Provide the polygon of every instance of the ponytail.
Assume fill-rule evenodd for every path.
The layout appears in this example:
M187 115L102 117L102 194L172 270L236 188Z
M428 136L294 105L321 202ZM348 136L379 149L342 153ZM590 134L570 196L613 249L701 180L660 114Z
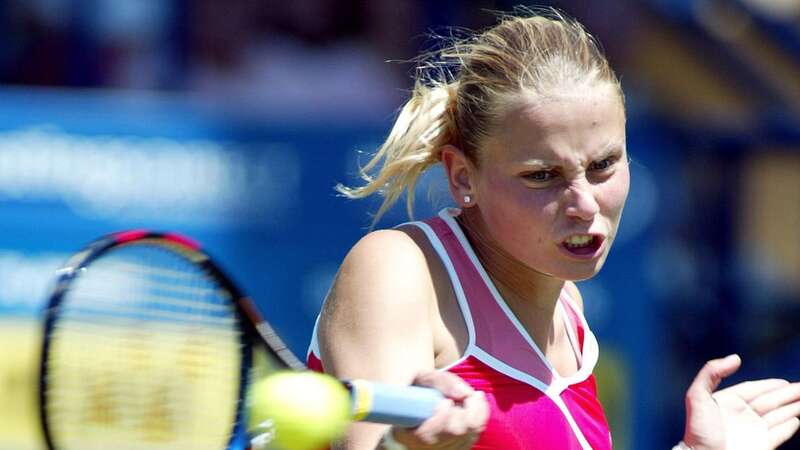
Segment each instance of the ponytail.
M385 197L372 222L373 227L399 198L406 191L406 206L409 217L413 217L414 192L417 181L424 171L439 161L442 146L455 142L453 111L455 103L455 85L444 82L425 82L418 80L415 84L411 97L401 110L389 135L369 162L359 170L361 178L367 183L359 187L348 187L338 183L336 190L348 198L357 199L366 197L377 192ZM375 167L381 167L375 176L369 174Z

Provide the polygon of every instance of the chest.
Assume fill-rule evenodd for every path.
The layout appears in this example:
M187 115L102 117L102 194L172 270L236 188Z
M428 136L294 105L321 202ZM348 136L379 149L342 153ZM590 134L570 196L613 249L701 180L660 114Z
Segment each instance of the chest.
M474 387L485 391L490 410L490 417L486 427L473 449L533 450L548 449L556 450L577 449L611 450L611 441L607 423L601 406L597 398L594 378L590 377L566 388L560 393L546 393L530 385L512 378L473 358L469 358L450 369Z
M539 349L549 365L562 377L570 377L580 369L582 348L582 340L575 330L569 327L569 322L561 315L557 315L554 319L550 332L537 333L541 327L520 320L521 331L529 335L535 347ZM466 323L454 297L446 295L439 297L439 314L434 322L433 332L434 342L434 359L435 367L440 368L449 366L460 359L466 353L469 342L469 335ZM512 324L504 320L499 323L495 322L490 324L491 328L498 327L514 328ZM522 334L512 333L513 337L518 339ZM523 346L528 346L524 343L519 344Z

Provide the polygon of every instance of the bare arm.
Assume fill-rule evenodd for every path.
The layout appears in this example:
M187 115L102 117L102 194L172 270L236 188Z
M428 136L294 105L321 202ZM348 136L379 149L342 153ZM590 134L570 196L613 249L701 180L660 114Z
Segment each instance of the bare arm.
M438 313L434 283L423 253L414 241L403 232L393 230L372 233L360 241L345 258L323 309L318 332L322 360L325 371L341 378L364 378L397 384L417 384L436 388L445 396L433 416L418 427L411 429L392 429L394 437L409 448L464 450L471 448L488 419L488 405L482 393L476 391L456 375L435 370L434 324ZM389 426L361 423L351 425L343 439L335 445L335 449L356 450L374 450Z
M433 336L430 317L434 302L432 281L422 252L407 235L398 230L372 232L357 243L344 260L324 306L318 330L322 360L325 371L341 378L362 378L400 384L411 384L418 374L434 370ZM359 423L352 426L339 447L350 450L374 449L387 426Z

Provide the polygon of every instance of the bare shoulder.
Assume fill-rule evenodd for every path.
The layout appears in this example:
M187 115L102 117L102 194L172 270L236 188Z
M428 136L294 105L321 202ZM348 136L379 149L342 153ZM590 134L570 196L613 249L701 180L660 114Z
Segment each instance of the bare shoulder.
M582 296L579 289L575 283L571 281L567 281L565 284L565 289L574 303L577 308L583 313L584 308Z
M343 261L324 304L319 324L318 334L323 363L327 371L343 377L364 377L409 383L413 375L412 370L432 368L432 339L431 312L435 297L431 277L422 250L408 234L398 230L383 230L370 233L355 244Z
M397 229L388 229L370 232L358 241L349 252L344 261L344 265L351 264L349 265L360 263L364 258L369 259L373 264L378 259L393 262L396 260L411 262L419 262L422 258L422 253L416 242L405 232Z
M423 252L415 241L405 232L393 229L370 232L355 244L343 261L334 284L334 288L361 291L375 295L370 299L370 303L381 303L394 296L378 295L374 294L386 294L395 289L402 288L405 292L414 293L416 289L426 287L430 282L430 277ZM413 302L415 296L408 299Z

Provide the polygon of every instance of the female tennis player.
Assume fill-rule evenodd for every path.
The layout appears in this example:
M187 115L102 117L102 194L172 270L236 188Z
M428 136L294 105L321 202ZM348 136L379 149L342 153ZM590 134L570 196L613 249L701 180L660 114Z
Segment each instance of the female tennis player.
M592 37L575 21L554 13L545 15L509 16L487 31L455 43L420 64L416 85L387 139L365 169L366 185L355 188L339 187L346 196L358 199L376 193L385 195L378 217L405 192L410 212L415 182L425 170L441 162L456 208L443 210L437 217L367 234L352 248L342 264L318 321L309 357L310 365L342 378L365 378L397 383L414 383L439 388L447 396L434 416L414 430L359 423L352 426L338 449L611 449L612 442L592 373L598 354L597 342L583 317L583 301L574 281L589 279L600 271L614 240L629 188L624 99L620 83ZM781 380L759 380L716 391L721 379L736 371L742 361L735 355L706 363L686 394L687 420L683 441L675 447L698 450L775 448L796 432L800 410L800 386Z

